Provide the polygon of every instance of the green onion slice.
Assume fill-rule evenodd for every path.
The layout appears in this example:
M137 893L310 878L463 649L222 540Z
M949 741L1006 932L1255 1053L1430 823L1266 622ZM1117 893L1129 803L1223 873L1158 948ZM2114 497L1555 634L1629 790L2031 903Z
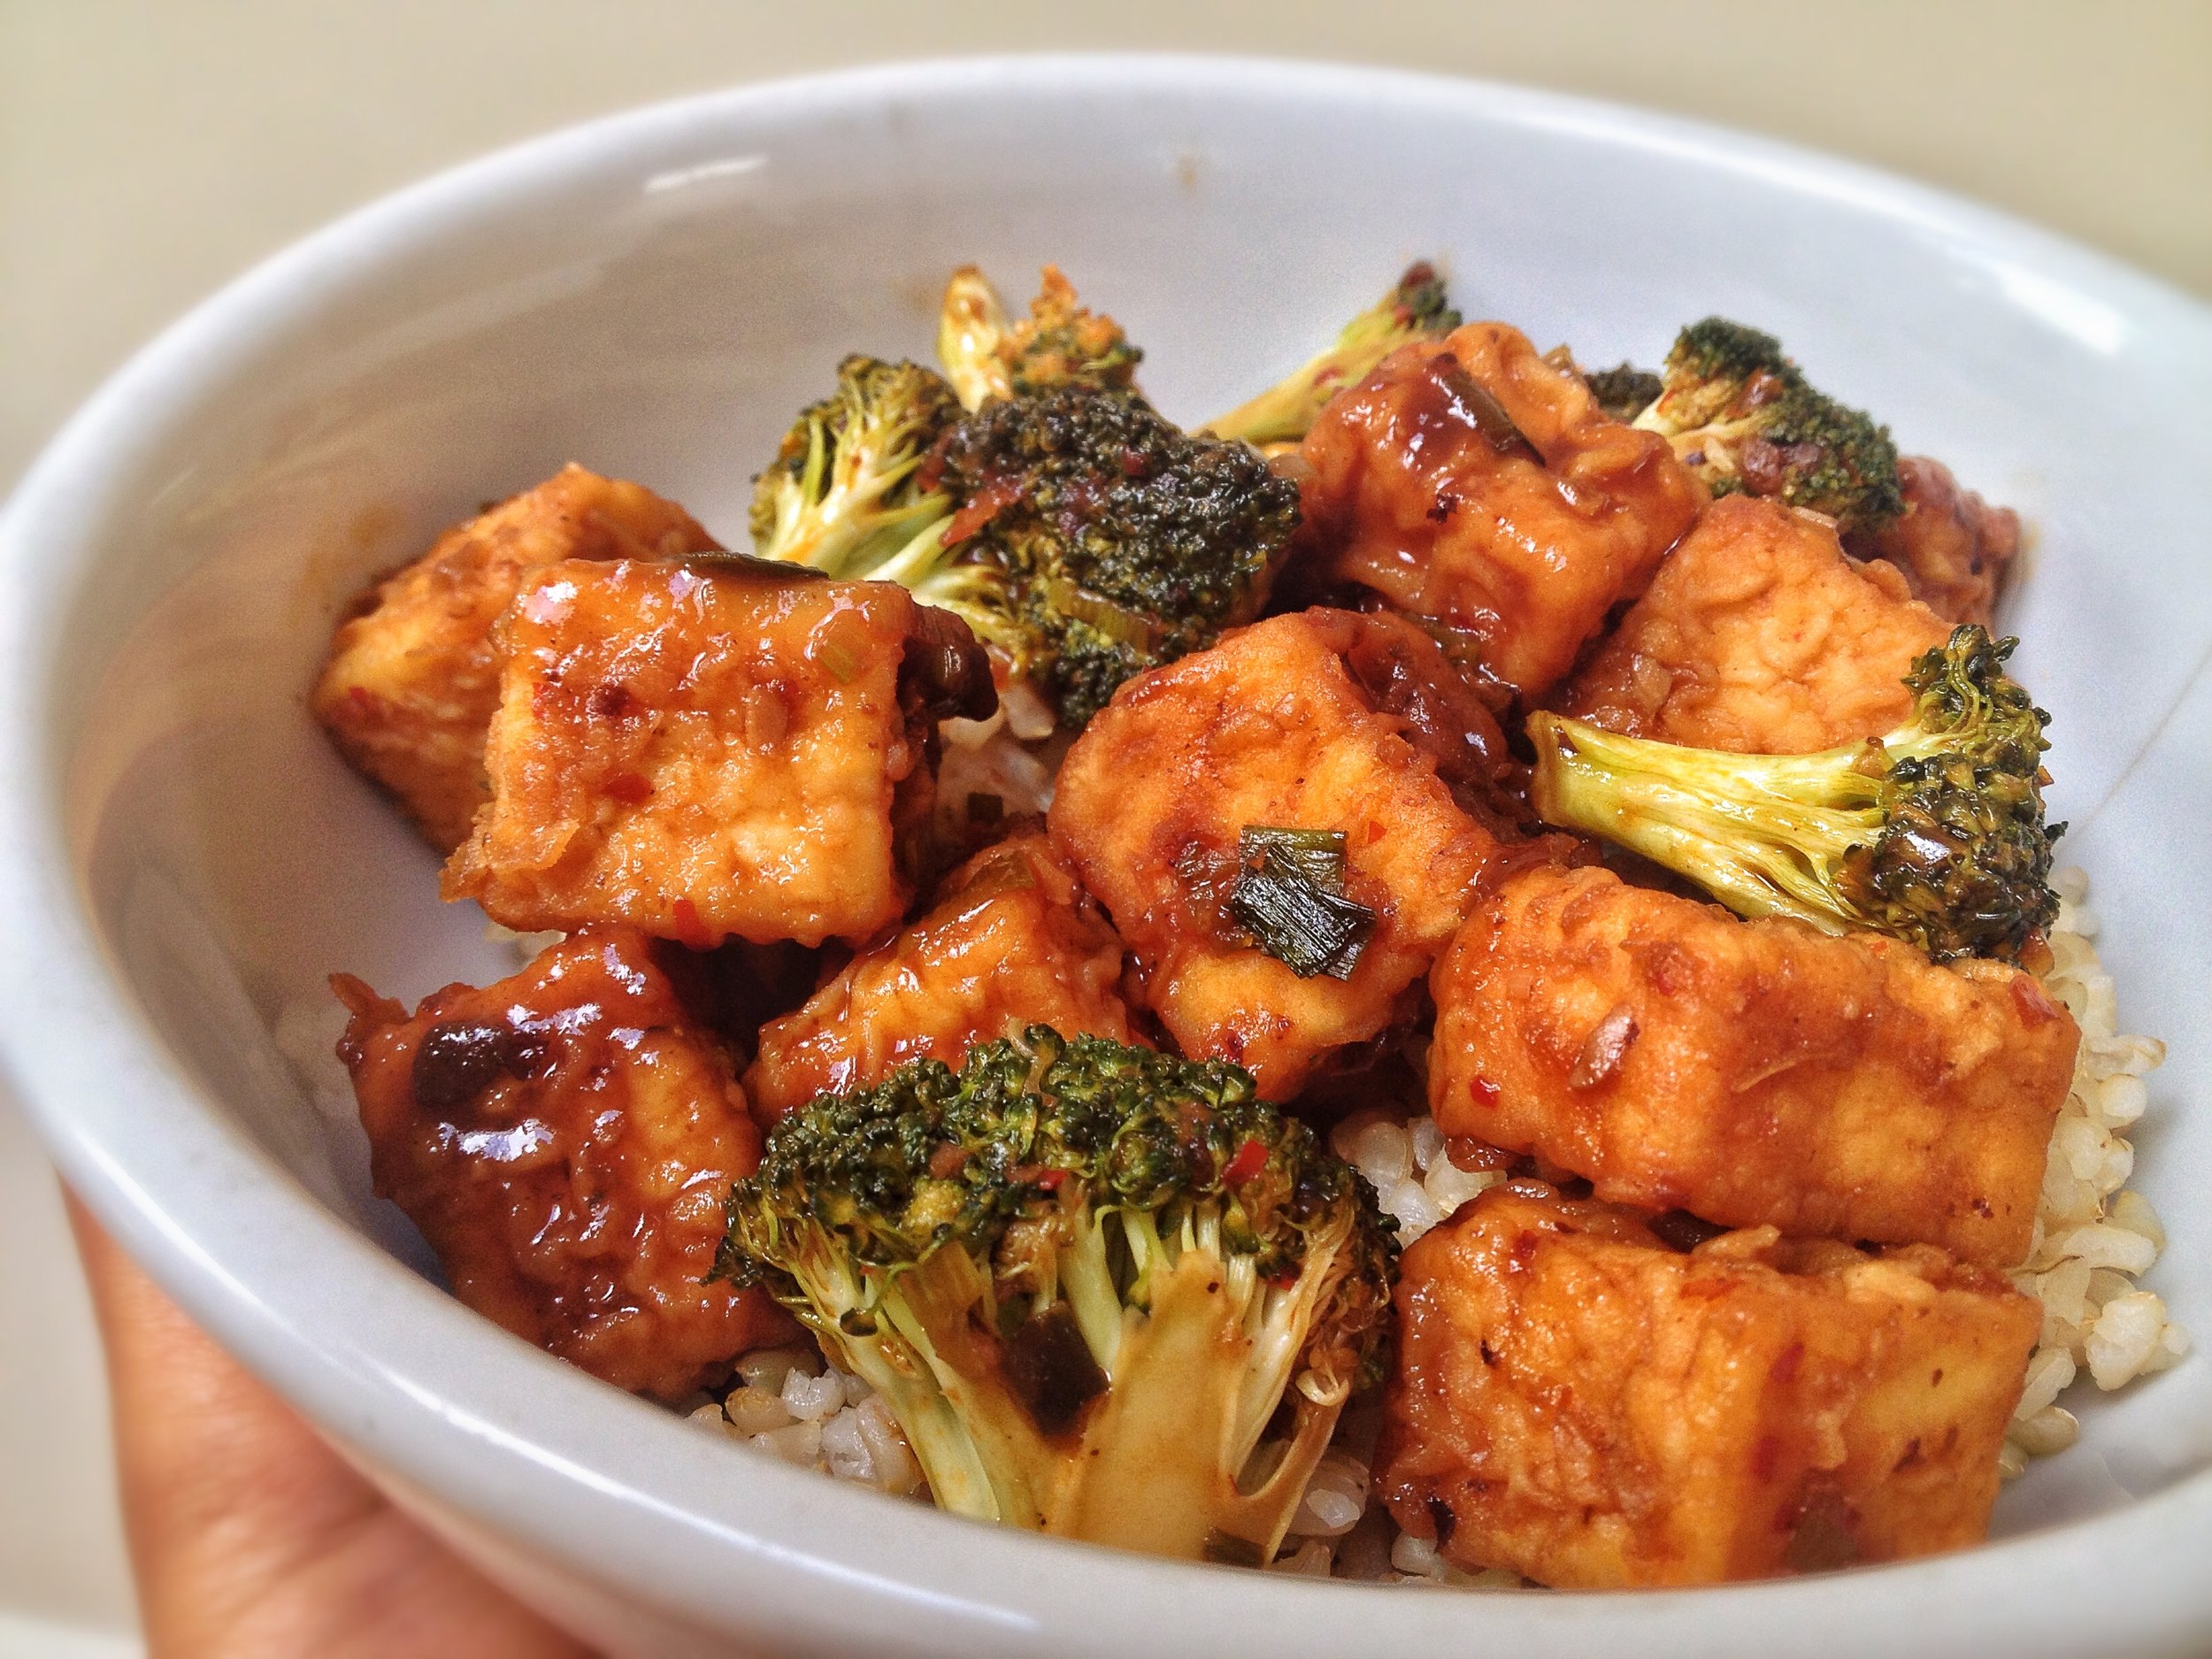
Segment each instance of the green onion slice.
M1345 895L1346 839L1343 832L1249 826L1240 833L1238 875L1225 905L1230 917L1258 949L1281 961L1302 979L1323 975L1348 980L1378 925L1377 911Z

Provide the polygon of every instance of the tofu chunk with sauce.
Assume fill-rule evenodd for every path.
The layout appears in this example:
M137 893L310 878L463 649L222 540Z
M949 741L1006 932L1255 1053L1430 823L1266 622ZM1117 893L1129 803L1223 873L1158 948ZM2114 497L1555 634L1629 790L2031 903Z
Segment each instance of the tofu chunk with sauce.
M1998 1455L2040 1325L2039 1306L1995 1276L1922 1245L1866 1252L1831 1240L1783 1240L1769 1227L1730 1233L1678 1249L1631 1210L1565 1198L1525 1179L1489 1189L1406 1251L1397 1289L1398 1353L1375 1470L1377 1486L1400 1525L1466 1569L1504 1568L1555 1587L1586 1589L1719 1583L1924 1555L1980 1542L1999 1485Z
M499 626L505 663L487 753L492 799L444 874L448 899L477 898L495 920L522 932L621 922L703 949L734 936L757 942L865 938L901 920L914 893L913 849L930 816L937 719L949 713L987 714L995 704L987 660L964 624L889 583L832 581L752 559L568 562L534 572Z
M1977 493L1962 486L1946 465L1928 457L1901 457L1898 470L1905 503L1902 514L1854 541L1848 550L1862 557L1886 560L1901 572L1915 596L1947 621L1991 624L1995 600L2022 544L2019 516L2008 508L1992 506Z
M572 465L548 480L446 532L423 557L380 581L335 633L326 664L311 695L311 708L348 762L391 794L442 853L459 846L489 794L484 765L486 735L499 699L499 668L492 628L528 572L562 560L663 557L711 550L715 542L683 509L636 484L608 479Z
M1904 578L1886 563L1859 564L1847 557L1832 527L1768 500L1733 495L1716 502L1560 696L1560 711L1624 734L1740 753L1801 754L1860 741L1892 731L1910 714L1913 700L1901 681L1916 657L1948 639L1951 625L1914 597Z
M771 1123L823 1093L843 1093L872 1086L902 1064L929 1056L956 1070L970 1048L1046 1024L1065 1035L1092 1034L1126 1043L1133 1040L1119 988L1123 956L1118 938L1041 832L1028 832L984 849L947 879L933 909L889 941L857 956L799 1010L764 1026L745 1087L757 1113Z
M1464 638L1486 673L1530 699L1543 694L1565 675L1616 603L1638 595L1707 499L1703 485L1676 459L1664 439L1605 416L1578 375L1545 360L1522 334L1501 323L1471 323L1440 342L1399 348L1363 382L1329 403L1300 451L1310 472L1302 488L1310 580L1354 584L1379 594L1397 611L1433 619Z
M2027 1256L2052 1129L2069 1087L2079 1033L2070 1016L2028 973L1990 961L1936 966L1908 944L1867 933L1833 938L1789 920L1741 921L1712 903L1627 885L1606 869L1542 866L1518 871L1487 892L1437 964L1431 982L1438 1014L1429 1066L1430 1103L1439 1126L1590 1179L1599 1198L1658 1210L1680 1208L1716 1224L1857 1240L1935 1243L1983 1266L2012 1267Z
M1144 998L1189 1056L1230 1060L1253 1071L1264 1094L1286 1099L1331 1052L1382 1033L1463 917L1499 838L1479 819L1484 779L1508 764L1495 724L1424 634L1398 618L1317 611L1271 618L1229 635L1213 648L1131 680L1088 725L1064 760L1049 817L1052 839L1109 912L1134 960ZM1245 874L1243 832L1255 827L1338 835L1341 897L1372 912L1371 932L1347 965L1299 972L1234 919L1234 899Z
M716 1256L730 1184L757 1168L762 1142L719 1041L695 1020L678 980L682 956L626 926L584 931L545 951L518 975L485 988L449 985L409 1012L348 975L333 981L353 1016L339 1051L349 1068L371 1150L375 1191L406 1211L435 1251L459 1300L505 1328L622 1388L673 1400L699 1386L740 1353L787 1327L766 1293L703 1282Z

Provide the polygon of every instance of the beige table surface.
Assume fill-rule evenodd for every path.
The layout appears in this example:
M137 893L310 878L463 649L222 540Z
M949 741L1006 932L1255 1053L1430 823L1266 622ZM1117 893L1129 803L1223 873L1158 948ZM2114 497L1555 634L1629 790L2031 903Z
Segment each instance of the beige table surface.
M56 425L138 343L193 302L261 256L357 204L472 154L581 118L696 89L871 59L1007 50L1174 48L1377 62L1509 80L1634 102L1790 138L1907 173L2046 222L2202 294L2212 294L2212 0L1362 0L1356 4L1126 0L1081 7L1008 4L753 4L747 0L0 0L0 489L12 483ZM96 1358L51 1183L19 1122L0 1108L0 1656L127 1652L132 1613L112 1503Z

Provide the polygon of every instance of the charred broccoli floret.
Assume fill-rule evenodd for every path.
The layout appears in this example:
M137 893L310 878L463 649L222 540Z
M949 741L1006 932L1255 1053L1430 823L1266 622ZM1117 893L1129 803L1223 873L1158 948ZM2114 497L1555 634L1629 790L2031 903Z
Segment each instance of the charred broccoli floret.
M1248 446L1185 434L1138 400L1072 384L1036 395L994 401L956 426L941 451L941 484L964 503L945 539L955 557L1005 572L1011 605L1031 633L1018 664L1038 684L1069 729L1079 728L1131 675L1209 645L1223 630L1256 614L1275 565L1298 521L1299 490Z
M911 1063L867 1091L822 1096L776 1125L757 1174L733 1188L718 1275L765 1284L817 1333L830 1355L882 1394L910 1439L941 1507L973 1517L1171 1555L1259 1563L1271 1557L1348 1396L1379 1377L1395 1240L1363 1179L1322 1148L1310 1128L1256 1098L1246 1071L1039 1027L972 1051L957 1074L933 1059ZM1263 1439L1286 1402L1288 1438Z
M2002 668L2014 646L1968 624L1916 661L1904 680L1916 700L1909 722L1878 740L1808 755L1765 756L1701 749L1622 736L1546 712L1532 716L1528 727L1539 756L1532 799L1544 820L1614 841L1688 878L1743 916L1792 916L1830 933L1868 928L1909 941L1939 962L1977 955L2016 961L2055 916L2058 899L2048 885L2053 842L2064 826L2046 826L2041 795L2045 715Z
M1663 388L1632 424L1665 435L1677 454L1719 495L1740 490L1820 512L1836 520L1841 532L1873 528L1902 512L1904 503L1895 449L1886 428L1813 388L1775 337L1715 316L1684 329L1667 355Z
M1041 288L1026 319L1010 323L996 291L975 265L957 269L947 286L941 311L937 352L964 408L974 411L993 399L1025 396L1071 384L1133 396L1133 372L1142 355L1112 319L1079 306L1074 288L1056 265L1042 269Z
M1339 392L1363 380L1390 351L1409 342L1440 338L1460 326L1461 315L1450 307L1443 281L1427 261L1409 265L1389 294L1347 324L1333 344L1269 389L1200 429L1212 435L1258 444L1295 442L1304 437L1325 406Z
M1662 376L1624 362L1612 369L1586 373L1584 379L1601 411L1613 419L1630 422L1658 399L1665 387Z

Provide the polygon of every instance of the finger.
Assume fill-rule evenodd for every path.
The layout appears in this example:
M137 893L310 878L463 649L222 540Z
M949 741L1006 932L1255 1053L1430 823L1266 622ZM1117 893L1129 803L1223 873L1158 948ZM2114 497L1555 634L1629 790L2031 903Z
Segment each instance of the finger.
M163 1659L257 1659L280 1655L380 1655L452 1651L509 1659L579 1655L583 1651L489 1585L396 1510L279 1399L202 1333L112 1241L72 1194L65 1196L107 1353L123 1513L150 1651Z

